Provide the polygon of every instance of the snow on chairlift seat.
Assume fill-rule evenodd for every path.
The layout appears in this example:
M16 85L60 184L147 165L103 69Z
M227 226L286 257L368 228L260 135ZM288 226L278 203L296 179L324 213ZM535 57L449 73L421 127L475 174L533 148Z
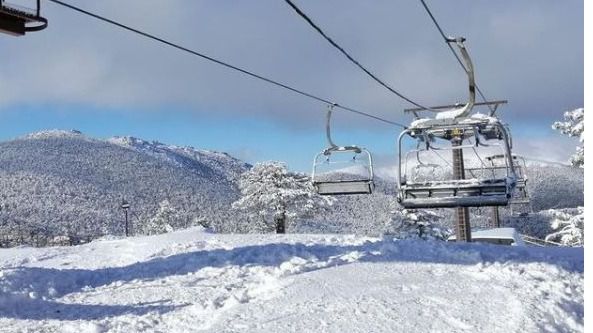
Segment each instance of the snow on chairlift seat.
M323 195L338 195L361 194L372 194L374 184L372 180L354 180L350 181L339 181L317 182L312 183L316 189L318 194Z

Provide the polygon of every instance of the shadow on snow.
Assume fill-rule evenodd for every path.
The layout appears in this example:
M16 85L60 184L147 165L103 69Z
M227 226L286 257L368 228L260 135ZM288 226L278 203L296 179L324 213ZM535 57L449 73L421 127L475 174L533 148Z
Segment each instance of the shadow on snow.
M396 262L437 263L459 265L466 265L515 262L551 264L568 271L582 273L584 268L583 250L572 248L546 248L504 247L492 245L462 244L415 241L394 241L386 239L381 241L372 242L368 241L360 245L315 245L276 243L239 247L231 249L221 249L203 250L156 258L122 267L113 267L97 269L64 269L33 267L22 267L6 271L0 281L0 301L6 305L6 299L15 299L14 306L0 306L0 316L24 319L92 319L129 314L140 315L151 311L166 312L173 310L175 306L163 305L98 305L68 304L52 301L48 291L53 287L52 296L58 297L88 288L104 286L118 281L127 282L135 280L152 280L195 272L205 267L250 266L277 267L295 257L317 262L332 262L327 265L308 265L295 274L353 263L351 260L339 258L354 252L361 254L355 262ZM28 291L34 291L50 300L31 299L25 296Z

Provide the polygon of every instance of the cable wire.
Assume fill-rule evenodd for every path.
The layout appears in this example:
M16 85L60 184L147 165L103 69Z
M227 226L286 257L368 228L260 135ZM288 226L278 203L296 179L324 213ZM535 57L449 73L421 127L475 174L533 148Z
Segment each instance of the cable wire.
M402 99L416 106L425 110L430 109L412 100L396 90L390 86L380 79L374 74L355 59L329 36L316 24L298 7L290 0L285 0L286 3L302 18L325 39L335 48L341 52L345 57L353 63L360 69L382 86Z
M93 13L67 3L57 0L47 0L54 3L99 20L116 26L123 29L153 40L204 59L224 67L234 70L251 77L264 81L268 83L288 90L298 94L320 102L334 106L343 110L367 117L389 124L405 128L408 128L403 124L388 120L377 116L335 103L329 100L290 86L280 82L233 65L180 45L140 30Z
M450 38L446 35L438 22L433 14L424 0L420 0L424 8L430 17L443 39L445 40L446 44L462 68L467 73L468 71L464 64L455 50L452 46L450 42ZM479 87L476 82L475 86L478 93L485 103L487 100L485 96ZM488 108L493 112L493 106L489 105L488 104Z

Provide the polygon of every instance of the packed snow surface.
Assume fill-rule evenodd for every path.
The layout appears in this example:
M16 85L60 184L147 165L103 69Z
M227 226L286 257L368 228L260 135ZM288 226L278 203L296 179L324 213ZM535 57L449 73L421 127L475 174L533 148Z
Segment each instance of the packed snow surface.
M537 248L399 240L343 235L218 235L194 228L163 235L123 239L107 238L77 247L25 248L0 249L0 332L512 332L583 332L583 248Z

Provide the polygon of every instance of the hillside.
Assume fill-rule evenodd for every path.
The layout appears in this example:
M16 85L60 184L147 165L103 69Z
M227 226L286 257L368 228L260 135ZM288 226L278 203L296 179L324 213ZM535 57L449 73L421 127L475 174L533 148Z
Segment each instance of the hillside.
M149 142L130 137L101 140L89 138L76 131L60 131L54 130L35 133L16 140L0 143L0 221L3 232L3 242L11 242L13 236L27 234L40 241L55 236L69 235L83 237L104 234L122 234L124 216L120 206L123 198L130 203L130 220L137 231L160 211L166 210L166 219L173 228L184 227L206 221L212 224L223 219L230 203L237 198L236 177L249 166L225 154L184 147L169 146L156 142Z
M0 246L10 246L23 243L43 246L58 236L61 243L68 241L77 242L106 234L121 235L124 231L124 215L120 206L123 199L130 203L130 219L132 234L145 233L158 222L167 226L161 226L162 231L200 224L209 225L220 231L249 232L244 228L249 226L236 211L229 211L230 204L238 198L237 179L250 166L226 154L187 147L179 147L132 137L116 137L104 140L90 138L77 131L50 130L31 134L19 139L0 143ZM376 189L375 194L337 197L333 207L312 218L289 221L287 231L295 233L351 233L377 235L391 230L393 212L399 208L395 200L396 184L391 176L394 170L383 170L382 177L375 177ZM554 208L583 206L583 169L557 166L529 165L527 172L534 211ZM490 209L472 209L473 227L489 226ZM437 210L445 227L453 228L451 210ZM534 230L533 224L549 225L547 218L539 218L524 229L518 220L512 222L522 230ZM542 227L533 236L542 237L551 231ZM504 219L507 213L501 210Z
M76 247L30 248L0 249L0 332L345 332L583 332L583 269L584 265L583 248L525 248L490 245L396 240L347 235L219 235L194 228L163 235L122 239L104 239Z

